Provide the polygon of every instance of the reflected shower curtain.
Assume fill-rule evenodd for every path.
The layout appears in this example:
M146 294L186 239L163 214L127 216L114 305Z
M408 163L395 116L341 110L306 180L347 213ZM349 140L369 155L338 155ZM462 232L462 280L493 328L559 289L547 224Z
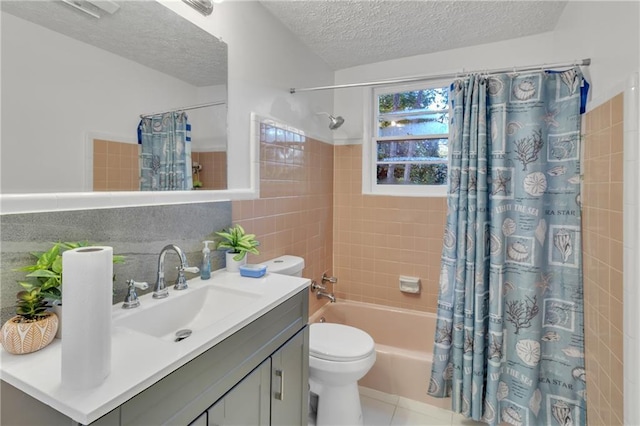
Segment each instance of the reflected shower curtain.
M191 161L191 144L188 131L189 127L187 116L185 112L172 112L141 119L140 125L141 149L141 168L140 191L188 190L193 189Z
M583 78L578 68L559 73L548 72L470 77L453 83L451 92L452 112L451 164L449 171L448 215L443 243L437 325L432 370L428 393L436 398L451 395L453 411L493 425L503 422L514 425L584 425L586 421L582 277L580 228L581 224L579 158L581 90Z

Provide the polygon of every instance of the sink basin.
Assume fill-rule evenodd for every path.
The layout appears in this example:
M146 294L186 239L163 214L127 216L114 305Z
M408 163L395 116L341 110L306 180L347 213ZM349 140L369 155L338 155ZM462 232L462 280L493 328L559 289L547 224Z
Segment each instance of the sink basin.
M166 340L175 340L177 331L186 330L195 333L217 322L259 299L259 295L230 289L208 286L200 288L172 292L168 298L159 300L149 298L145 300L141 308L136 308L114 322L115 327L121 326L135 331Z

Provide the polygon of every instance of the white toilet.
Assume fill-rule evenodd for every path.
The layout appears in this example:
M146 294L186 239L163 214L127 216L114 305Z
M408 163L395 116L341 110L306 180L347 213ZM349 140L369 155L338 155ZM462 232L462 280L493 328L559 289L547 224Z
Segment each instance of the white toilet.
M305 264L304 259L301 257L289 255L285 255L262 262L260 263L267 266L267 272L293 276L301 277Z
M362 412L357 383L370 369L375 362L376 356L374 341L369 334L357 328L345 325L332 323L313 323L309 329L309 381L311 393L317 395L317 409L316 426L354 426L363 424ZM286 255L263 262L267 267L267 272L301 277L305 259L296 256Z
M363 421L357 382L368 372L375 362L376 356L374 341L369 334L357 328L345 325L332 323L315 323L310 325L310 350L309 371L310 391L318 396L316 426L345 426L362 425Z

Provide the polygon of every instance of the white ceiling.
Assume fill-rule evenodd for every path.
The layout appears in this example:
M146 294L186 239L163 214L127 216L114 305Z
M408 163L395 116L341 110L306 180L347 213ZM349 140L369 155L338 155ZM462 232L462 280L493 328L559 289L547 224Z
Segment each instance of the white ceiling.
M392 0L260 0L264 6L334 70L399 58L500 41L552 31L568 1L545 0L538 1Z
M58 1L47 0L33 1L21 0L17 1L0 0L0 9L5 12L123 57L182 80L197 87L223 84L227 83L227 45L200 28L155 1L134 1L118 0L119 9L112 15L106 14L83 0L77 2L102 16L99 20Z

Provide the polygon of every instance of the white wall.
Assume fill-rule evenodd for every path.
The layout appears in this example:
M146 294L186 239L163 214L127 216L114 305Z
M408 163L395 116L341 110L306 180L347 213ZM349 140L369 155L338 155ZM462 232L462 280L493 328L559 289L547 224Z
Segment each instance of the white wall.
M204 108L191 110L188 114L190 121L196 130L192 132L192 151L204 152L219 151L225 151L227 143L227 104ZM196 105L227 99L227 89L226 85L217 85L213 86L201 87L197 91L197 96Z
M160 1L167 7L228 43L229 78L228 123L228 150L229 176L228 185L230 189L246 188L250 185L249 176L245 171L250 159L249 147L250 121L251 111L263 116L270 116L306 132L322 140L331 141L332 135L325 116L314 115L319 111L330 111L333 105L333 93L329 91L321 93L291 95L288 88L333 84L334 73L320 58L313 54L261 5L254 1L227 1L215 5L212 15L204 17L182 2L170 1Z
M85 137L89 133L111 136L118 140L136 143L136 131L140 113L149 113L197 103L200 89L174 78L8 14L2 14L2 193L19 193L82 191L84 182ZM213 134L204 135L203 131L215 132L214 127L201 126L191 118L195 134L209 140L216 138Z
M570 1L559 21L556 30L548 33L500 42L393 60L336 71L336 84L341 84L424 75L433 75L519 66L562 62L590 58L593 65L584 69L591 86L591 99L587 108L592 108L624 90L624 84L628 76L639 69L639 2L621 2L599 1L574 2ZM345 124L335 132L335 144L362 144L363 133L364 101L369 91L364 88L335 90L334 110L345 118Z

